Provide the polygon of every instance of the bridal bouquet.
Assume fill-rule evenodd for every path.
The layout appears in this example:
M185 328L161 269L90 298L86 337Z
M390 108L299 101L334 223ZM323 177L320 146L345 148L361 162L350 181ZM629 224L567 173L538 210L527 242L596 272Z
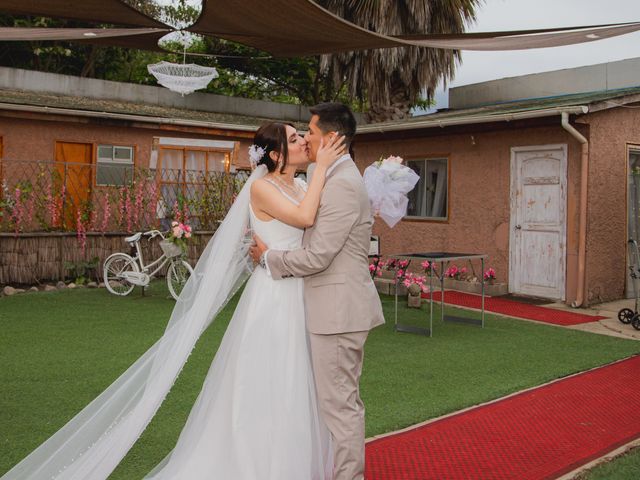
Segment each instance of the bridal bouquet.
M363 177L372 208L376 216L381 217L389 227L393 228L400 219L406 215L408 203L407 193L414 188L420 177L410 168L402 164L403 158L396 156L390 156L376 162L365 169Z

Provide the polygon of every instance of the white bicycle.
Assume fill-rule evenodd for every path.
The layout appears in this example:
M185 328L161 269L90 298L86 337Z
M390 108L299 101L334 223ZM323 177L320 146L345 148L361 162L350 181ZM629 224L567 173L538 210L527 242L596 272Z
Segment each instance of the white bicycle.
M125 253L114 253L105 260L103 268L105 286L110 293L121 296L126 296L137 286L148 287L151 279L169 262L166 278L169 291L173 298L177 300L189 277L193 274L193 270L189 263L183 259L183 253L180 247L166 240L162 232L155 230L140 232L124 239L135 251L135 257ZM140 242L142 236L147 236L149 241L158 236L163 239L160 243L163 253L159 258L148 264L144 264Z

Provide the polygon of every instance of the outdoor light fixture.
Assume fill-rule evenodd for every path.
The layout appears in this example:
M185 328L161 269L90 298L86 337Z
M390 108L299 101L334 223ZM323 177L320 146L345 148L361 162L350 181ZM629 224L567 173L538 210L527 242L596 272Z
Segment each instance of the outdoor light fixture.
M157 79L158 83L172 91L179 93L183 95L192 93L196 90L206 88L210 81L219 76L216 69L212 67L206 67L195 64L179 64L162 61L155 64L151 64L147 66L149 72Z

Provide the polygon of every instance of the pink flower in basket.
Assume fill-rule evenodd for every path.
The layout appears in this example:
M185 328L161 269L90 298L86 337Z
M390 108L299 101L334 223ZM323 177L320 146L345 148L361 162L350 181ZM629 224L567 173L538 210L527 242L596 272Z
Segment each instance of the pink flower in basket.
M173 221L170 229L169 234L166 239L167 240L181 247L181 249L185 252L187 247L186 240L192 237L192 228L188 225L177 221Z

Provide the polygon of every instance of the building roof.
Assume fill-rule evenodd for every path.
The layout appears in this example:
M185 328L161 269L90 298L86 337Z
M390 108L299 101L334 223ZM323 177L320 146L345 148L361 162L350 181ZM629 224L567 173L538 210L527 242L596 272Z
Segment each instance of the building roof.
M584 114L640 101L640 86L619 89L522 100L485 105L466 109L439 111L435 113L415 117L405 120L363 125L357 129L360 134L390 131L397 131L480 123L497 122L558 115L563 112L574 114Z
M227 113L219 113L179 108L143 103L101 99L87 97L4 89L0 89L0 109L79 116L141 122L222 129L251 132L255 131L262 124L273 119ZM293 124L298 128L306 128L306 124Z

